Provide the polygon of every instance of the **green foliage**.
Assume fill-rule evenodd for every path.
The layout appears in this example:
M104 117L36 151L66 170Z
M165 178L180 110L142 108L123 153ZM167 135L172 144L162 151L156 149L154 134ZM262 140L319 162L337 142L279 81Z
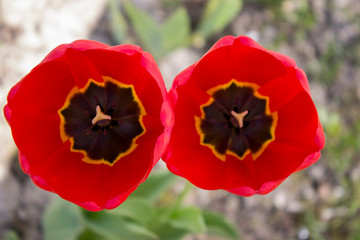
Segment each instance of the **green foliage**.
M4 239L5 240L20 240L20 239L16 232L14 231L8 231L5 236Z
M153 54L155 58L161 57L178 47L187 45L190 33L190 21L188 15L186 11L183 7L179 7L167 20L164 24L160 25L152 18L146 13L138 8L129 1L126 1L124 4L125 10L133 25L135 31L139 39L143 45L145 49L149 51Z
M173 8L176 3L177 6L174 12L161 24L156 21L144 11L135 6L131 1L124 1L123 6L126 14L130 21L135 33L143 48L147 51L151 52L155 59L163 57L177 48L193 44L202 47L207 39L223 30L234 18L240 11L242 4L242 0L209 0L206 5L204 13L199 24L194 33L191 33L191 29L189 16L185 8L178 3L174 2L165 2L164 5L171 5ZM114 40L118 43L122 43L127 41L128 28L125 20L120 12L119 7L116 0L111 0L109 5L111 21L111 29Z
M177 209L170 214L169 218L169 222L172 227L180 229L183 229L193 233L201 233L205 231L206 229L205 223L202 214L201 210L195 207L190 206L188 207L184 207Z
M340 114L336 112L331 112L327 110L324 106L320 106L319 108L318 106L318 113L321 123L322 123L326 133L331 138L336 136L340 134L342 128Z
M340 47L337 43L333 42L331 42L328 46L326 51L325 52L321 57L319 60L319 67L318 72L316 72L317 76L316 74L317 79L326 84L330 84L333 83L337 76L340 69L340 63L339 59L342 59L342 52L340 51Z
M190 31L190 20L186 10L184 7L179 7L170 17L163 25L162 34L164 46L164 55L170 52L178 47L185 46L189 43Z
M108 214L118 215L132 220L139 223L140 224L146 225L150 224L154 217L156 213L156 209L154 208L149 200L144 198L131 197L118 207L118 208L108 211L107 210Z
M164 171L156 174L153 174L132 193L129 198L133 198L133 197L146 199L146 201L148 201L152 203L156 201L171 185L176 178L177 177L168 171Z
M49 205L45 212L43 220L44 236L44 240L61 240L65 239L70 240L75 240L84 229L84 220L80 210L77 206L65 201L58 198Z
M285 1L287 0L245 0L246 4L247 2L251 3L255 3L265 5L267 7L278 7Z
M240 237L236 228L231 224L221 215L217 213L209 211L203 211L203 216L208 233L212 234L226 237L230 239L238 240L241 238Z
M323 233L324 233L326 226L324 222L320 221L316 215L313 211L309 211L305 213L304 221L308 229L310 230L311 234L311 239L318 240L325 240Z
M163 51L162 49L161 30L159 25L147 14L143 11L134 6L129 0L124 3L124 8L128 17L129 17L136 33L143 46L147 51L151 51L152 54L161 55Z
M169 223L164 222L162 225L157 226L156 231L160 240L179 240L183 238L184 236L188 234L189 233L185 230L180 228L175 228Z
M111 32L113 37L115 41L119 43L123 43L127 41L127 37L128 27L126 21L121 13L121 11L119 11L119 7L116 0L109 0L110 18L110 22Z
M197 34L201 36L202 38L206 39L212 35L219 32L224 29L239 12L242 6L242 1L238 0L209 0L205 8L204 14L203 14L199 25L197 30Z
M207 233L221 236L228 239L239 239L236 229L232 224L228 223L222 215L216 213L205 211L193 206L183 206L182 202L186 194L189 192L191 184L188 183L178 198L172 200L172 204L164 206L159 204L159 200L169 189L175 176L167 171L149 175L151 176L122 204L118 207L112 210L106 210L99 212L89 212L59 198L54 201L46 210L43 223L45 234L45 240L60 239L75 240L97 240L101 239L108 240L181 240L185 235L192 234Z
M108 214L108 213L104 211L102 212L98 212L96 213L92 212L86 214L86 227L90 230L107 239L112 240L126 240L130 239L137 240L146 240L157 239L157 236L155 234L148 230L143 226L132 221L128 221L124 218L120 216L112 214Z

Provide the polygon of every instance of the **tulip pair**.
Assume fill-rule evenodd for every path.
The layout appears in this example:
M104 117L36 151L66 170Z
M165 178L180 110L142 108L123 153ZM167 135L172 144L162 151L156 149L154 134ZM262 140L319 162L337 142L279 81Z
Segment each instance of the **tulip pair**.
M222 189L243 196L269 193L292 173L307 167L320 158L320 151L324 146L324 134L314 105L312 101L306 76L293 60L283 55L265 49L249 38L227 36L218 41L200 60L180 73L175 79L171 89L167 94L160 71L151 55L132 45L121 45L113 47L93 41L83 40L59 46L49 53L44 60L10 90L7 104L4 108L4 114L11 128L14 140L18 148L21 167L40 188L57 193L61 197L91 211L116 208L146 179L154 165L162 157L171 172L187 179L198 187L211 190Z

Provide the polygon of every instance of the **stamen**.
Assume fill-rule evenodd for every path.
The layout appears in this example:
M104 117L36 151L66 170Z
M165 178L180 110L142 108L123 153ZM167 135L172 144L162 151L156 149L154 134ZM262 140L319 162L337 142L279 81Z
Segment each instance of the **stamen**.
M231 111L231 113L236 120L238 121L239 127L240 128L242 128L244 124L243 119L244 121L244 117L248 114L249 111L247 110L241 113L236 113L235 111Z
M97 104L96 111L96 115L92 120L92 124L96 125L95 124L99 121L104 120L111 120L111 116L107 115L104 114L101 110L100 106L98 105Z

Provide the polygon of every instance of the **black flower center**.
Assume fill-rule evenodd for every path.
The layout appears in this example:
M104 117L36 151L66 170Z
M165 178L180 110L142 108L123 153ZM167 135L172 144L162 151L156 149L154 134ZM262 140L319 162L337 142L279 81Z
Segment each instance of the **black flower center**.
M216 87L208 91L211 97L209 101L201 106L202 117L195 117L196 124L196 128L201 137L201 143L206 146L210 147L215 155L225 162L226 154L230 154L242 160L247 154L252 153L254 160L258 157L270 142L275 138L274 134L277 121L277 112L270 113L268 102L268 98L261 95L257 92L258 86L254 84L239 82L232 80L227 84Z
M63 141L70 139L72 146L72 150L84 153L84 161L90 163L103 163L112 165L123 156L128 154L135 149L136 145L135 140L146 131L142 123L142 117L146 113L136 94L132 85L126 85L108 77L104 77L104 82L100 83L90 79L88 84L82 90L75 87L68 97L63 107L59 112L61 120L61 134Z

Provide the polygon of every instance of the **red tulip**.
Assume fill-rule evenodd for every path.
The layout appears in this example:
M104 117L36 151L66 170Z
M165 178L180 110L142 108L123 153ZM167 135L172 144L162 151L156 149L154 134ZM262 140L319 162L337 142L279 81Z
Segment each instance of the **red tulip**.
M8 102L4 109L5 116L11 128L14 140L19 150L20 162L23 169L39 187L56 193L63 198L79 205L86 209L94 211L114 208L124 201L139 184L145 180L152 168L162 155L167 145L166 114L163 105L166 94L166 90L160 73L154 60L151 55L132 45L122 45L114 47L92 41L80 40L72 43L58 46L35 68L10 90L8 97Z
M239 195L248 196L255 194L266 194L275 188L291 174L307 167L319 159L321 150L325 146L324 134L312 99L306 75L289 57L265 49L251 39L243 36L237 37L227 36L218 41L198 62L189 67L177 76L169 93L169 99L174 111L175 122L173 126L168 149L164 159L170 171L187 179L198 187L211 190L222 189Z

